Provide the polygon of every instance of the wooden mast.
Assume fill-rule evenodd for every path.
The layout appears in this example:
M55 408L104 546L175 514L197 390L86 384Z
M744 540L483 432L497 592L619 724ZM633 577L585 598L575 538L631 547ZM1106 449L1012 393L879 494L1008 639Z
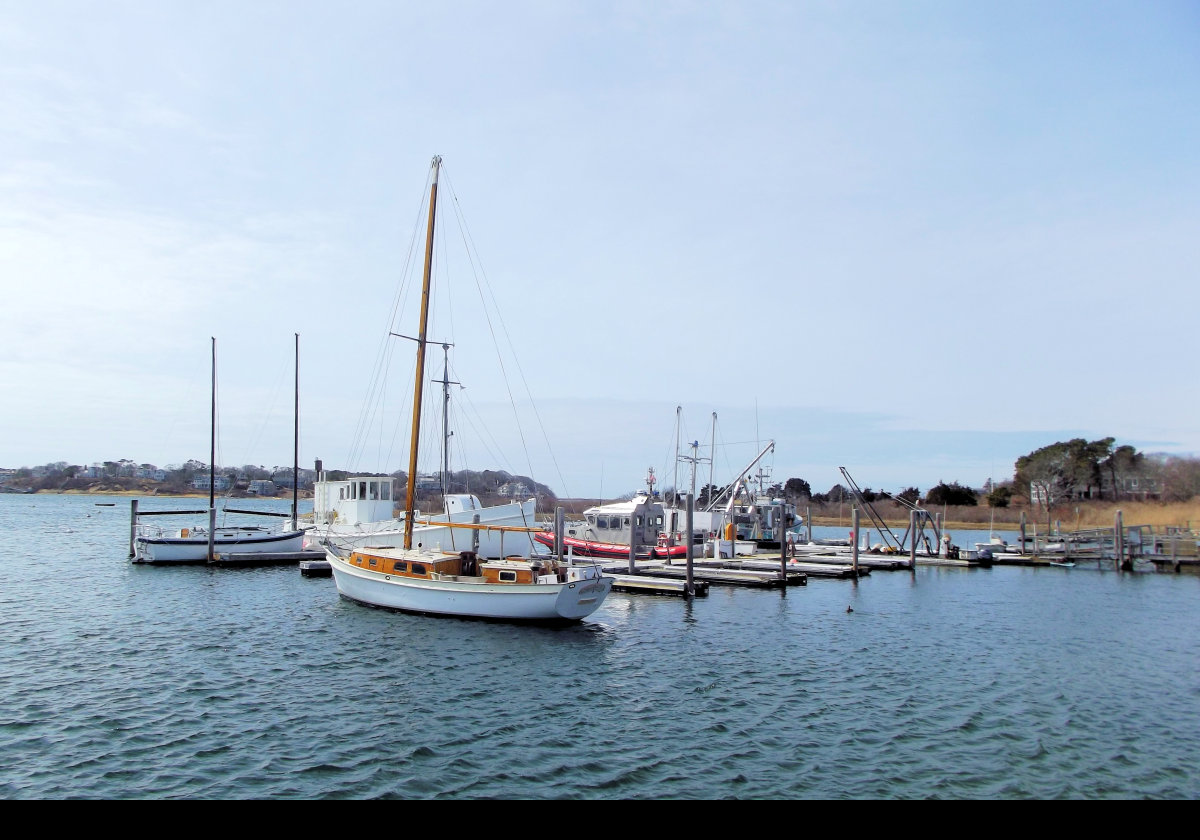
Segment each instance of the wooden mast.
M438 177L441 161L440 155L432 159L432 172L422 293L419 331L417 339L417 361L415 379L410 454L407 482L404 539L404 549L411 549L415 501L415 493L419 431L423 385L428 311L432 264Z

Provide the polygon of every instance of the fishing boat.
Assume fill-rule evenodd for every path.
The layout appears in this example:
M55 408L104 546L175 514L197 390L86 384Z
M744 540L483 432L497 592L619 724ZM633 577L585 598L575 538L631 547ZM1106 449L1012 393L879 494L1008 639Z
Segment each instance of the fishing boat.
M432 266L438 186L441 157L432 158L426 243L419 327L416 339L416 372L402 544L398 547L349 546L328 538L324 549L340 596L368 605L430 615L526 622L576 623L597 610L611 591L614 581L594 562L577 563L560 555L528 555L485 558L473 550L448 551L419 542L414 548L416 478ZM473 524L457 526L467 530L480 528ZM528 535L530 528L510 529Z
M1058 567L1067 568L1073 568L1077 564L1073 561L1067 561L1049 561L1049 565Z
M593 506L584 511L582 520L567 524L562 538L564 549L577 556L610 559L628 559L632 551L637 559L662 559L685 558L688 550L682 534L664 531L664 506L653 488L656 480L654 470L650 467L646 480L647 488L637 492L629 499ZM555 533L544 530L533 534L534 541L550 548L555 545ZM702 544L694 550L698 557L703 549Z
M295 479L293 483L293 502L291 515L260 511L236 511L227 509L226 513L247 514L264 517L289 517L276 526L253 524L245 525L217 526L215 496L216 422L216 337L212 341L212 394L208 524L174 528L165 528L135 519L131 562L142 564L167 565L203 564L213 562L219 554L236 553L256 554L297 552L303 550L304 530L297 526L297 493ZM297 414L294 453L298 454L298 334L296 338L297 378ZM170 511L156 513L170 515Z

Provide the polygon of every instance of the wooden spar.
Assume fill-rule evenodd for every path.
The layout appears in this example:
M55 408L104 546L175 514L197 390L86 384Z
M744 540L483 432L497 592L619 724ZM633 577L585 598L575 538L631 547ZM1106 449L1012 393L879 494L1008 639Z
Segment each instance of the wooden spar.
M416 525L453 529L464 529L482 531L531 533L547 532L550 528L537 526L505 526L474 522L468 523L442 522L434 520L415 520Z
M415 378L409 466L407 481L405 528L403 545L406 550L411 549L415 502L415 490L424 369L433 248L438 178L441 160L440 156L435 156L432 161L432 171L422 292L419 330L417 338L417 362Z
M251 510L235 509L227 507L223 509L223 513L236 513L263 516L270 516L284 518L294 517L294 508L292 513L287 513L275 511L267 511Z

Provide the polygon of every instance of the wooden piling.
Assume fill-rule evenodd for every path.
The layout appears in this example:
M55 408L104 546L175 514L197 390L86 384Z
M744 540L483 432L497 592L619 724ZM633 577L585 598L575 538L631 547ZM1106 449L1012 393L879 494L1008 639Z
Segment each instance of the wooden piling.
M137 521L138 519L138 499L131 499L131 528L130 535L129 558L135 557L136 549Z
M858 535L859 523L859 511L856 506L852 511L852 527L855 537L852 546L851 556L852 560L852 566L854 573L856 579L858 575L859 545Z
M630 542L628 560L628 572L631 576L636 573L636 564L637 542L635 538L633 521L631 519Z
M213 563L215 559L215 545L214 547L216 524L216 507L210 504L209 513L208 541L207 548L207 562ZM210 475L210 482L213 480Z
M695 596L695 586L693 570L694 566L694 547L695 543L693 534L694 520L693 512L694 504L693 494L688 493L686 497L687 502L686 510L686 590L689 597Z
M1123 513L1119 508L1114 515L1114 541L1115 569L1121 570L1125 551L1123 525Z
M910 545L909 556L910 554L910 566L915 569L916 563L916 546L917 542L916 535L916 520L917 514L915 510L910 510L910 521L909 525Z

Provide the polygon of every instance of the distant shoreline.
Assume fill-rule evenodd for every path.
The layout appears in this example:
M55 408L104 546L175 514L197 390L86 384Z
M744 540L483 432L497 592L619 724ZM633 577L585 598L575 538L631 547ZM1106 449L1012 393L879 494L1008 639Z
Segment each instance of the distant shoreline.
M155 492L147 492L131 490L54 490L42 489L30 494L16 494L20 495L62 495L111 496L135 498L196 498L207 499L209 494L205 492L171 493ZM220 494L215 498L244 500L261 499L282 499L291 500L292 494L268 496L245 495L241 496L228 496ZM301 491L298 498L305 499L312 499L311 492Z

